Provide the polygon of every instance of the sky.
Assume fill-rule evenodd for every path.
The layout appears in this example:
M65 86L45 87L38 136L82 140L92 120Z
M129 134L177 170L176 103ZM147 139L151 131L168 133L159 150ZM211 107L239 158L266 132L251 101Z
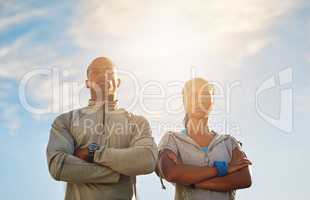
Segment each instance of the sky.
M253 183L251 188L238 191L239 200L280 199L296 199L305 200L310 194L307 186L309 178L307 167L310 163L307 152L310 136L307 134L310 110L310 37L310 3L306 0L222 0L218 1L206 0L177 1L105 0L74 1L0 0L0 149L3 161L0 166L0 193L4 199L41 199L43 195L47 199L63 199L66 184L52 180L48 172L45 151L52 120L61 113L86 106L89 94L84 85L86 77L86 69L91 60L99 56L107 56L116 64L122 82L118 95L120 105L132 112L143 115L150 121L154 137L157 143L166 131L182 129L183 111L181 93L184 82L192 77L203 77L215 85L215 106L210 118L210 125L215 131L233 135L243 143L243 149L253 163L252 169ZM138 177L138 190L140 199L173 199L174 186L166 182L168 190L162 190L159 180L154 174Z

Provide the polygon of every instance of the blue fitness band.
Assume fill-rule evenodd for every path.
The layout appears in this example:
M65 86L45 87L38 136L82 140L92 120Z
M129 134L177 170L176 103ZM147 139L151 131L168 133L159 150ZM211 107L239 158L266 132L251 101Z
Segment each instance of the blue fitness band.
M214 166L217 170L218 174L218 176L222 177L220 176L226 176L228 172L228 166L227 162L223 161L216 161L214 162Z

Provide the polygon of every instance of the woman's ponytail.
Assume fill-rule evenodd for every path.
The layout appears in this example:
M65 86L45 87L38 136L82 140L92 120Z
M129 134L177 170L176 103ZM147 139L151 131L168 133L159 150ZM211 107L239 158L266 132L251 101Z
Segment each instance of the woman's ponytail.
M187 128L188 120L189 122L188 114L186 113L183 120L185 129Z

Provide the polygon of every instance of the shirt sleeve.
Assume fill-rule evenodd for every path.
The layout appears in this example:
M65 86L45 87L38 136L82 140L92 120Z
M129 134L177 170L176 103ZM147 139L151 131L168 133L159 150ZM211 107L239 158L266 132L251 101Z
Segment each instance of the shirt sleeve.
M94 161L99 164L107 166L120 173L129 176L133 176L151 173L154 171L157 160L157 148L156 144L152 135L150 126L148 122L144 117L140 116L130 116L130 123L132 127L133 127L131 131L132 136L129 147L120 149L116 148L104 148L99 150L95 152Z
M160 160L160 155L163 151L167 149L172 151L173 152L178 156L178 153L177 146L171 132L168 132L164 134L164 135L161 139L158 146L159 152L159 158ZM164 178L164 176L160 162L157 162L156 172L157 174L160 178Z
M229 138L229 145L231 149L232 152L235 148L238 148L241 152L242 149L241 142L236 139L235 137L231 136Z
M52 177L56 180L68 182L81 183L114 183L119 182L120 174L107 167L87 162L78 158L78 157L73 156L74 150L74 140L68 128L69 124L67 118L67 114L62 114L55 119L52 125L50 132L49 142L48 143L46 153L48 164L49 171Z
M232 154L233 150L237 149L243 153L245 155L244 151L242 149L242 143L239 141L234 137L230 135L229 134L227 140L225 140L225 143L228 151L230 155L231 158L232 156Z
M163 150L168 149L175 153L177 156L178 154L177 146L174 139L172 135L170 134L173 134L169 132L165 134L161 139L159 145L159 152L160 154Z

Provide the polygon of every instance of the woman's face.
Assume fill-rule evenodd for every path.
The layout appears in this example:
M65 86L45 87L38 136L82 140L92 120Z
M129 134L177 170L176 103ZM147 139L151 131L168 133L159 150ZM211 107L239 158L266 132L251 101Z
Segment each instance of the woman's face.
M213 90L210 85L206 80L202 79L192 79L186 83L184 88L183 91L184 105L186 113L190 116L194 117L198 117L198 118L207 116L210 110L213 103Z

